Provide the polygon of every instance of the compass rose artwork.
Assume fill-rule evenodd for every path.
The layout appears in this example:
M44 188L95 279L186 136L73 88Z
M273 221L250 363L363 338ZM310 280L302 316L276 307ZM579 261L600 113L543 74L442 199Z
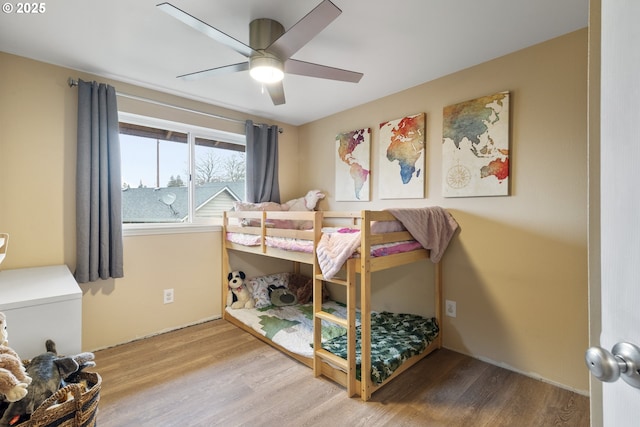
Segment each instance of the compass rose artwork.
M462 189L468 186L471 181L471 171L465 166L458 164L449 169L446 178L446 185L452 188L457 189Z

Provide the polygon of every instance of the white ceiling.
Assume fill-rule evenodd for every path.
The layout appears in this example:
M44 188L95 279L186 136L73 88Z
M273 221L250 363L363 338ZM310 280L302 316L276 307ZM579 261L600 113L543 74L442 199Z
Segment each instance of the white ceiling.
M193 81L177 79L177 75L245 61L244 57L225 46L190 28L155 7L161 0L58 0L44 3L46 10L40 14L0 13L0 51L6 52L146 87L296 125L303 124L414 86L587 26L589 0L331 0L344 12L292 58L365 73L358 84L291 75L284 76L286 105L274 106L266 92L262 93L260 84L251 79L247 71ZM288 29L317 5L321 0L170 0L172 4L248 45L248 23L255 18L273 18Z

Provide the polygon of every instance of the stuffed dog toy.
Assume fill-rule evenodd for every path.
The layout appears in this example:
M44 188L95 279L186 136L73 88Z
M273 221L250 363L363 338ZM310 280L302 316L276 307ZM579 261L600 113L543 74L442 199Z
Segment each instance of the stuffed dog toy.
M254 308L254 301L244 283L246 276L244 272L240 271L233 271L228 274L228 282L229 292L227 298L227 305L234 309L241 308ZM233 302L233 298L234 294L238 301Z

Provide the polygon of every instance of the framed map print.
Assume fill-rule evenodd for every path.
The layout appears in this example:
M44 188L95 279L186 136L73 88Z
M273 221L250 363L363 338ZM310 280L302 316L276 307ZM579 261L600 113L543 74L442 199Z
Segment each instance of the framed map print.
M502 92L452 105L443 109L443 197L499 196L509 195L509 92Z
M425 142L425 113L414 115L391 121L380 123L379 136L379 191L381 199L424 198Z
M370 201L370 141L371 129L367 128L338 134L336 137L335 166L335 193L336 201Z

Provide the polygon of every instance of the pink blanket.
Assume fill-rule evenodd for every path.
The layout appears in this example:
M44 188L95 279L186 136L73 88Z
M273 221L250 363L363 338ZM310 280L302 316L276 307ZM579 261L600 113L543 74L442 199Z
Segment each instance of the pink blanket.
M340 232L324 233L321 238L316 250L316 253L319 265L325 279L332 279L340 269L344 263L356 250L360 246L361 238L361 234L359 230L354 232Z

